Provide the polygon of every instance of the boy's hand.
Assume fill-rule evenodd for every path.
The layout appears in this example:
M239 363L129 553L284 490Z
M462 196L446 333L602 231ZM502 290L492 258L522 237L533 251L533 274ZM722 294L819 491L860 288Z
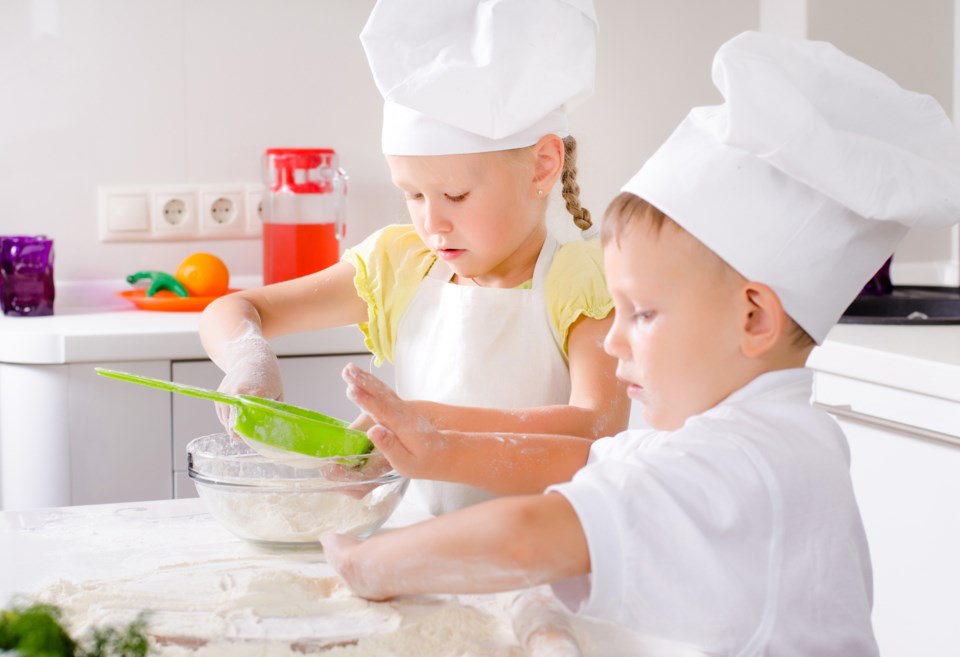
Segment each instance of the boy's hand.
M325 559L355 594L366 599L375 600L384 600L391 596L381 593L376 573L389 573L391 569L377 568L366 569L357 567L351 557L355 551L363 542L352 536L341 534L329 534L320 537Z
M414 478L430 478L442 453L445 442L443 436L427 417L417 412L413 403L400 399L393 390L372 374L364 371L351 363L343 370L343 378L348 383L347 396L375 423L367 432L369 438L384 455L393 467L406 476Z

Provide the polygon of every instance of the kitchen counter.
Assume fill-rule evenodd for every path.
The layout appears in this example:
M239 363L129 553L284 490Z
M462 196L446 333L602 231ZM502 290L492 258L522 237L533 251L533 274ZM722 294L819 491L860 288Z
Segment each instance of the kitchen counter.
M947 400L960 401L960 325L930 325L924 326L840 324L834 327L822 345L814 350L807 365L818 372L840 375L871 383Z
M70 611L81 605L80 624L123 624L144 608L152 609L151 633L174 654L183 654L176 649L203 647L199 654L297 654L297 646L314 651L355 644L361 636L401 631L404 626L444 607L448 616L487 620L499 646L515 642L506 613L507 596L438 596L405 604L364 602L348 593L316 547L302 550L267 550L237 539L206 513L202 500L194 499L55 508L0 513L0 605L6 606L12 594L39 596ZM388 525L398 527L423 518L414 506L401 504ZM300 600L284 605L283 598L296 599L296 587L313 586L317 601L313 610ZM226 636L210 639L210 627L220 627ZM94 589L106 592L102 597L92 598Z
M81 284L58 283L57 315L25 318L0 316L0 363L40 364L153 359L171 360L205 358L197 333L199 313L141 311L111 293L122 287L106 281ZM841 324L832 329L823 345L815 349L809 364L815 370L853 376L878 383L960 401L960 326L914 326ZM361 333L351 326L287 336L273 340L279 355L317 353L318 343L323 345L322 353L352 353L365 350ZM237 283L242 287L254 286L258 281L252 278Z
M0 363L33 364L162 359L173 360L206 358L197 334L199 313L139 311L112 293L125 287L113 282L94 281L76 284L58 282L56 316L24 318L0 316ZM813 369L929 395L960 401L960 326L922 326L841 324L832 330L822 346L815 349L808 363ZM352 326L285 336L272 340L278 355L358 353L366 351L361 333ZM250 277L235 280L237 287L252 287L260 283L258 279Z
M233 537L207 514L200 499L51 508L0 514L0 606L6 606L14 594L66 600L68 607L82 601L84 619L97 625L127 622L142 608L152 607L164 655L290 655L338 649L335 654L447 655L480 654L504 657L523 656L512 631L509 605L517 593L492 595L418 596L385 603L370 603L356 598L345 589L317 549L281 551L263 549ZM573 621L586 655L669 655L677 657L699 654L640 637L605 623L578 619ZM423 519L425 515L405 498L385 527L400 527ZM209 632L211 627L222 627L226 635L215 640L191 637L191 627ZM307 588L305 601L298 604L296 588Z
M109 282L95 281L81 284L58 283L54 315L38 317L17 317L0 315L0 363L23 364L62 364L67 363L134 360L182 360L207 358L197 334L200 312L169 312L140 310L112 293L129 287ZM361 333L353 325L287 336L271 340L279 356L315 353L337 354L366 351ZM258 283L257 279L238 279L236 283L241 288L252 287Z

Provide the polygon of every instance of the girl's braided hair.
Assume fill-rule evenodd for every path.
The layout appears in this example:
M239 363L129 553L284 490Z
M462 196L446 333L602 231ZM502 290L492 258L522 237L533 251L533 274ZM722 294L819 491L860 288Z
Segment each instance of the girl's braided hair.
M579 196L580 188L576 180L577 172L576 160L577 146L576 139L572 136L568 136L562 139L564 146L564 164L561 176L562 194L567 210L572 216L576 226L582 230L586 230L592 226L591 213L581 205Z

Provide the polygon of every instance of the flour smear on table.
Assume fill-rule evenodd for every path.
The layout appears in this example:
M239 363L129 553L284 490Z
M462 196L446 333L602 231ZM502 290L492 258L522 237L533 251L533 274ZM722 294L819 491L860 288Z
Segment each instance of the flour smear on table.
M141 610L150 610L148 631L155 643L156 654L169 657L276 656L319 654L330 657L366 656L421 657L519 657L524 656L508 624L503 596L483 596L477 604L465 605L450 597L420 597L385 603L368 602L351 594L337 577L330 577L327 564L304 564L295 569L280 569L254 557L216 562L172 564L143 575L80 581L59 580L39 591L38 599L62 606L70 630L81 634L92 627L130 622Z

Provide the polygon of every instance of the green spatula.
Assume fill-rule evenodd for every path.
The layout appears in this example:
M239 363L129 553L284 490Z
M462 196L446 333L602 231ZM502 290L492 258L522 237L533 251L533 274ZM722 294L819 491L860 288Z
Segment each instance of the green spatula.
M237 410L234 431L243 438L259 442L268 446L313 457L355 456L369 453L373 447L365 432L348 428L348 423L304 408L276 401L248 395L234 395L134 374L101 368L95 368L98 375L235 406Z

